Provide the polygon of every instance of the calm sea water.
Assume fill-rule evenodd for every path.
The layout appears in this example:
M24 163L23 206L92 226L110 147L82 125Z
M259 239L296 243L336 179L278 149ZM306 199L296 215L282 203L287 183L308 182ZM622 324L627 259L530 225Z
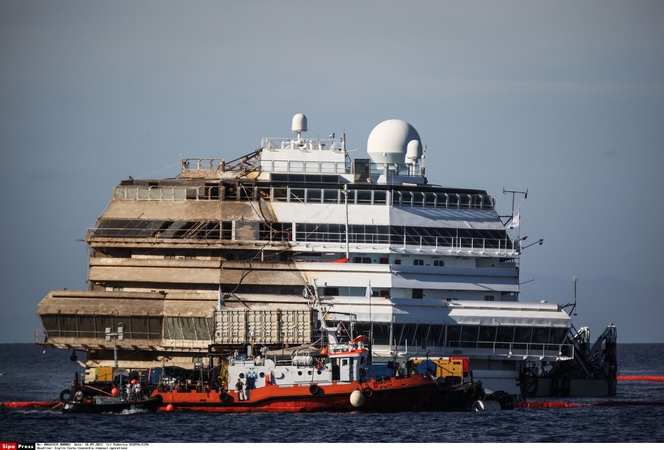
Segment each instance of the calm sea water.
M153 443L220 442L349 442L353 443L372 442L485 442L664 442L664 406L648 405L590 406L594 401L638 402L664 402L664 383L637 381L619 381L617 397L592 399L567 399L585 405L577 408L548 409L538 408L517 408L512 411L473 413L426 412L414 413L304 413L300 414L276 413L222 414L187 412L170 412L94 415L68 415L57 411L38 409L8 409L0 412L0 442L148 442ZM39 347L29 344L0 344L0 401L56 401L61 390L68 387L80 366L70 360L68 351L47 350L44 355ZM664 375L664 344L618 344L620 375Z

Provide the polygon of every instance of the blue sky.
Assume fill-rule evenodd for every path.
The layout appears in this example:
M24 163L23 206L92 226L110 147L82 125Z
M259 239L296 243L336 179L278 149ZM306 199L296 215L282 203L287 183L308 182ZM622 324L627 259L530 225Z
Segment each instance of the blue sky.
M347 1L323 2L301 1L1 1L0 6L0 212L0 342L32 342L38 302L52 289L85 289L87 269L86 231L109 203L114 185L131 174L134 178L176 176L180 157L237 157L258 148L262 136L289 136L292 115L306 113L311 136L345 132L356 157L364 155L368 135L379 122L396 117L414 125L427 148L427 177L434 184L485 189L497 197L499 213L510 214L511 199L502 189L530 192L522 207L522 233L532 242L542 237L545 244L524 250L522 268L534 281L523 285L523 300L540 301L544 276L572 290L571 276L579 276L579 293L594 298L596 310L581 310L575 321L605 324L602 311L616 311L620 342L664 342L664 328L657 325L664 314L663 176L664 162L664 1ZM583 286L610 286L618 283L627 290L584 291ZM566 303L570 299L547 297L550 302Z

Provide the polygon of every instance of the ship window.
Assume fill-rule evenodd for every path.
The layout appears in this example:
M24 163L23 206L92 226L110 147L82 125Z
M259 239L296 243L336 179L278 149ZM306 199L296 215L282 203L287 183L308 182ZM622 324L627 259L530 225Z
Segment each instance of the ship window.
M185 188L180 186L172 188L172 196L174 200L185 200Z
M483 201L484 197L482 195L476 194L472 196L472 208L478 209L482 209L483 207Z
M291 161L289 164L289 172L294 173L302 173L304 170L304 165L302 161Z
M436 198L436 194L434 193L424 193L425 199L425 206L430 207L434 207L435 205Z
M273 188L274 200L274 201L281 202L288 201L288 190L285 188Z
M273 161L261 160L261 170L264 172L272 172L273 170Z
M434 260L433 265L436 266L442 266L440 267L444 266L444 261L442 260Z
M288 162L286 161L274 161L274 172L288 172Z
M474 348L477 346L478 335L479 331L479 326L475 325L462 325L461 347L465 347Z
M290 188L289 190L290 194L289 197L291 202L304 202L305 200L305 189L301 188Z
M421 299L424 297L423 293L423 289L415 288L417 289L412 289L412 298L415 299Z
M466 194L464 195L460 195L460 208L470 208L471 199L471 195L470 194Z
M532 330L531 327L515 327L514 342L513 348L523 349L527 348L529 342L530 344Z
M116 187L114 191L114 198L120 200L125 199L126 192L126 188L124 187Z
M322 198L322 190L320 189L307 189L306 192L307 197L306 198L306 202L311 203L320 203Z
M449 347L460 347L461 331L461 326L457 325L448 325L447 328L447 342Z
M390 331L390 324L383 323L383 324L378 323L374 323L372 331L373 332L372 337L371 343L377 345L389 345Z
M459 204L459 195L457 194L450 194L448 197L448 204L450 208L458 208Z
M122 286L114 286L113 289L113 291L124 291L124 287Z
M339 294L339 288L337 287L324 287L322 290L322 294L325 296L338 296Z
M339 196L339 190L337 189L325 189L323 192L323 202L326 203L334 203L338 202Z
M438 324L431 324L427 340L433 346L440 346L442 342L444 329L444 325Z
M419 324L416 330L413 343L419 342L422 348L424 349L426 348L428 336L429 336L430 324Z
M567 329L565 328L552 328L551 331L549 342L557 344L560 344L564 342L565 337L567 334Z
M514 327L510 326L498 326L497 334L496 339L497 344L496 345L497 348L509 348L510 344L513 340L514 336Z
M422 266L424 265L424 261L421 259L415 259L414 261L414 265L417 266Z
M305 172L310 173L318 173L319 171L319 163L316 161L309 161L305 162Z
M484 196L483 207L485 209L490 209L490 210L494 208L493 204L493 200L491 196L487 195Z
M357 204L371 204L371 191L367 190L358 190L356 200Z
M353 259L353 263L371 264L372 262L370 257L354 257Z
M402 196L400 204L403 206L412 206L413 197L412 192L404 191L406 192L401 192Z
M479 343L479 348L492 348L495 340L497 331L497 327L491 326L480 326Z
M321 162L321 172L324 173L334 173L335 171L335 163L333 162Z
M161 189L156 187L151 187L149 190L149 196L150 200L160 200L161 198Z
M414 192L412 193L413 197L413 206L421 207L424 206L424 194L421 192Z
M186 188L186 199L189 200L196 200L198 195L198 188L193 187L190 187ZM139 193L139 198L140 196L140 191Z
M373 194L374 197L373 204L377 205L382 204L386 204L387 202L387 191L374 191Z
M402 330L401 335L396 345L406 345L407 341L409 344L414 343L415 335L417 328L417 324L404 324Z
M494 301L495 299L494 295L485 295L484 298L485 301Z
M149 187L145 186L139 186L138 189L138 197L136 197L140 200L147 200L149 195Z

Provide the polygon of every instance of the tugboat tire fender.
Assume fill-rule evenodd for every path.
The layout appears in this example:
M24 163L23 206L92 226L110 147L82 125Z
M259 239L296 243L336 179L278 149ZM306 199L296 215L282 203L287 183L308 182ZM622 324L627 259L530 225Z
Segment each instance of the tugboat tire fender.
M62 391L61 392L59 396L60 400L60 401L64 403L70 400L72 396L71 391L70 389L66 389Z
M219 397L220 397L221 402L226 403L229 401L230 397L227 392L221 392Z
M312 384L311 386L310 384L309 390L312 395L316 395L319 393L319 389L318 385Z
M367 398L371 398L372 394L373 396L373 391L370 387L366 387L363 391L364 397Z

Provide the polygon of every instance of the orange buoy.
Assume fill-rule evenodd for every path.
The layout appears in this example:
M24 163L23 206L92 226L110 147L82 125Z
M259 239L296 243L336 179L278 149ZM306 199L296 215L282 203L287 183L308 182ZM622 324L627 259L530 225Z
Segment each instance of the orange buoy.
M176 408L172 405L174 404L168 404L166 407L166 411L172 411Z

